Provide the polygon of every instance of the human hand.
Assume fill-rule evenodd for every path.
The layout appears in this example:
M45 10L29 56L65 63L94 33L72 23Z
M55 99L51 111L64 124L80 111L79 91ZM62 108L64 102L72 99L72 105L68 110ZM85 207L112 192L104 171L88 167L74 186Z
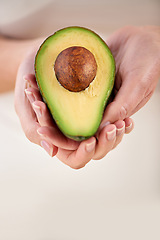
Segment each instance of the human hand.
M37 144L41 146L52 156L56 155L64 163L68 165L73 168L78 169L84 166L92 159L100 159L104 157L109 151L119 144L122 139L124 132L129 133L133 128L132 120L128 118L123 121L117 121L113 124L109 124L99 131L97 135L98 142L95 137L91 137L91 138L81 142L82 143L76 142L64 136L57 127L52 118L47 108L45 103L43 102L35 80L34 71L34 60L37 49L33 50L29 53L20 66L18 71L15 92L15 108L21 122L22 127L28 139L32 142ZM31 73L27 75L26 73Z
M37 50L40 44L38 41L37 44L34 48L31 48L31 50L27 55L19 67L18 74L17 72L17 77L15 89L15 109L18 116L20 120L22 127L23 130L27 138L32 142L36 144L41 145L46 149L51 156L57 155L56 154L58 150L57 146L62 147L65 149L72 150L77 149L77 148L79 144L76 142L63 136L63 134L59 131L50 115L47 117L45 124L43 121L43 125L48 124L46 125L51 125L54 129L54 139L52 139L52 143L44 141L42 137L37 133L37 128L38 130L41 126L37 119L36 115L32 107L31 103L37 100L41 100L42 101L40 93L37 88L37 85L35 81L34 72L34 61ZM25 90L29 88L31 86L36 91L36 95L32 95L29 91L25 93ZM32 74L29 74L30 78L30 84L29 82L25 80L24 75L28 72ZM28 93L28 95L30 99L30 102L26 96L26 93Z
M29 74L24 76L30 86L25 90L29 101L33 109L32 109L36 115L36 120L39 124L39 128L37 128L37 131L43 141L47 142L48 146L47 152L50 153L53 151L54 143L58 147L58 151L57 156L59 160L73 168L78 169L83 167L92 159L100 159L104 157L107 153L118 145L121 141L123 137L124 133L129 133L133 128L133 123L132 119L128 118L123 121L121 119L113 124L107 124L97 135L97 142L95 137L91 137L91 138L81 142L81 143L76 142L78 147L75 149L68 149L63 146L64 139L67 138L59 131L54 123L45 103L42 100L38 88L36 84L35 75ZM59 137L59 141L61 138L62 143L59 142L55 143L55 134ZM70 145L72 140L67 139L70 141ZM57 132L55 133L55 127ZM29 139L32 141L32 137Z
M122 120L132 115L145 105L152 95L154 91L158 81L160 77L160 27L149 26L143 27L136 27L128 26L119 30L109 37L107 43L112 52L115 59L116 65L116 73L115 84L114 89L115 97L111 103L107 107L105 111L104 116L100 128L108 121L112 123L120 119Z

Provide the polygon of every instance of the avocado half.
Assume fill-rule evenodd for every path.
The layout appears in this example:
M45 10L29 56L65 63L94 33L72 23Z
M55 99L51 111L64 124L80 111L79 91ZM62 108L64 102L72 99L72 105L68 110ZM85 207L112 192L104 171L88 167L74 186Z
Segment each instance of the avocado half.
M51 114L57 125L64 135L75 140L80 141L89 138L95 134L101 122L104 110L113 88L115 75L115 62L110 50L102 38L92 31L88 29L80 27L69 27L60 30L51 35L43 42L38 51L35 60L35 70L36 78L41 94L49 109Z

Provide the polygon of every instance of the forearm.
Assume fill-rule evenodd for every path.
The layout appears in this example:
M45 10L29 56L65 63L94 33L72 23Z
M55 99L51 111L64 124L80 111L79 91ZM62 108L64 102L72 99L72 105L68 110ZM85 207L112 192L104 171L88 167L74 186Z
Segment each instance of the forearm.
M29 50L34 46L37 41L38 40L16 40L10 39L3 37L0 36L0 93L12 90L14 89L16 78L18 68L20 64L26 55Z

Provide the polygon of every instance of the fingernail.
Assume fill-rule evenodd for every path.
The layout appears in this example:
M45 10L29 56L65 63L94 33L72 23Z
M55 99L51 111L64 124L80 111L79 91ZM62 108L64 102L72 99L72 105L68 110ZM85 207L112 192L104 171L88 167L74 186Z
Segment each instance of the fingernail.
M116 128L114 128L114 129L106 133L106 134L108 141L110 141L114 139L116 135Z
M93 141L93 142L86 144L86 151L88 152L92 152L94 150L96 141Z
M33 104L32 105L35 112L38 118L40 118L42 116L42 112L41 107L37 105L33 102Z
M29 81L28 80L26 76L25 74L23 77L24 82L25 81Z
M23 80L26 82L28 82L27 78L24 76L23 75Z
M110 122L108 121L106 122L101 125L100 126L96 134L96 137L98 140L99 136L99 135L102 129L106 126L110 124Z
M25 79L24 78L25 84L25 89L29 88L29 84L27 80Z
M33 103L35 100L35 98L32 92L27 89L25 89L25 92L30 102Z
M41 136L45 136L46 135L41 132L41 129L37 129L37 133Z
M124 127L118 128L117 129L117 136L121 135L124 131L125 127L125 123L123 126Z
M53 149L50 145L49 143L44 140L41 141L41 146L45 149L47 153L51 156L53 155Z
M28 79L24 76L23 75L23 79L25 83L25 89L31 87L31 85Z
M58 148L57 147L53 145L53 148L52 157L56 155L58 151Z
M125 127L127 130L131 129L132 127L132 123L131 121L130 125Z

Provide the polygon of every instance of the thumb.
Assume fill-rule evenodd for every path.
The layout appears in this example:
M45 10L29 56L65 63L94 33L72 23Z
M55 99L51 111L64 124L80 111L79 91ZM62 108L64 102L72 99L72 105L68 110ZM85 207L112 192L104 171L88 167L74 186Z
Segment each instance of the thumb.
M143 95L140 91L140 90L136 85L136 88L131 80L130 84L126 84L124 81L118 92L114 100L109 104L107 106L104 112L103 118L99 128L99 131L106 125L110 122L111 123L113 123L118 120L123 120L126 118L131 116L135 109L141 101L143 97L142 95Z

